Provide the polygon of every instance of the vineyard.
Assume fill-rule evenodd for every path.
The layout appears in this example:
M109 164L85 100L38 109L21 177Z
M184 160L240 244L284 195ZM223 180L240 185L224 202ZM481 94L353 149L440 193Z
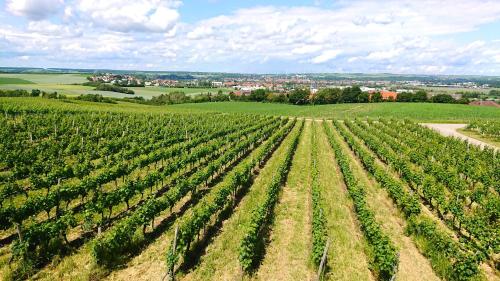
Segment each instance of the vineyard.
M122 112L63 110L49 108L3 107L0 124L0 280L397 280L500 280L500 156L495 150L473 146L464 141L443 136L410 120L386 118L329 120L279 117L237 113ZM498 121L474 123L468 128L498 138Z

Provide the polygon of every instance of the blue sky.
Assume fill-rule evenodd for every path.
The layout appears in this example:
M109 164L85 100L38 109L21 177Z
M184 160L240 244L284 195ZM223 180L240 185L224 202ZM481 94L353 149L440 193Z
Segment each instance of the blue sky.
M429 74L465 74L500 75L500 1L451 0L437 1L433 0L339 1L316 0L274 1L252 0L241 1L217 0L105 0L0 0L0 66L136 69L143 70L177 70L276 73L307 72L420 73Z

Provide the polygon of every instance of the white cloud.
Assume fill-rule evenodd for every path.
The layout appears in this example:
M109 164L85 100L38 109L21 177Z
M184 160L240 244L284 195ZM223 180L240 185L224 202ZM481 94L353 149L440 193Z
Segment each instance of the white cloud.
M88 17L96 26L100 26L112 30L122 32L167 32L174 27L179 18L179 14L175 8L179 5L179 1L143 0L134 1L112 0L79 0L76 6L80 12L83 18Z
M340 50L327 50L329 51L325 51L320 55L315 57L310 61L315 64L324 63L329 61L337 57L341 52Z
M212 35L213 35L214 31L212 27L200 26L198 26L193 30L187 33L187 38L190 39L200 39L208 37Z
M302 55L306 54L315 53L319 51L324 47L320 45L303 45L292 49L291 53L292 52L294 54Z
M59 37L64 37L81 36L83 31L79 28L72 28L68 26L54 24L48 21L44 20L42 21L32 21L28 23L27 30L33 33L41 34L46 35L51 35Z
M168 0L41 0L9 1L6 6L11 13L32 19L26 23L7 23L0 17L0 38L3 38L2 48L19 55L30 55L36 59L81 65L101 65L107 67L132 65L165 68L199 69L229 71L250 71L255 70L267 72L314 71L333 71L378 72L382 71L440 73L472 72L487 69L500 71L499 59L499 44L493 41L481 40L465 43L454 41L454 35L463 32L473 32L485 24L500 21L500 5L495 1L472 1L460 0L436 1L432 0L418 1L347 1L333 8L313 6L305 7L285 7L263 6L243 9L190 23L183 23L179 11L180 1ZM27 2L35 2L46 9L38 9L35 14ZM52 1L56 3L49 9L46 4Z
M44 19L55 14L59 11L63 4L63 0L7 0L6 5L7 10L13 14L19 16L24 16L30 19L35 20L39 20Z
M402 49L390 49L392 50L383 51L379 51L371 52L366 58L366 59L371 60L386 60L391 59L396 57L401 53Z

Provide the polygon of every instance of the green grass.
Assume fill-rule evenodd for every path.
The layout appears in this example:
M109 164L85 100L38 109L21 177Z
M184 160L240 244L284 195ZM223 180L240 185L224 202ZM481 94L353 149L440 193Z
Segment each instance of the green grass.
M316 121L319 154L318 155L319 183L321 191L322 203L327 220L328 235L330 240L329 254L327 261L330 270L326 272L326 276L325 280L340 281L361 280L366 281L373 280L371 272L368 269L368 261L364 251L368 251L369 249L357 222L352 203L348 196L346 188L343 183L342 175L336 163L334 152L329 143L325 131L321 122Z
M500 139L496 139L483 135L482 135L475 131L464 129L457 129L458 132L475 139L477 139L489 144L493 145L500 148Z
M0 78L16 78L26 80L36 84L65 84L82 83L87 81L86 77L79 74L35 74L13 73L1 73ZM14 84L20 84L19 82Z
M247 102L221 102L219 103L211 103L189 104L174 105L169 107L180 109L225 112L236 112L291 116L314 118L331 118L340 119L358 117L369 117L373 118L380 117L408 118L414 120L420 121L445 122L465 122L472 119L498 119L500 115L500 109L491 107L475 107L466 105L452 104L412 103L384 103L350 104L312 105L299 106L286 104L259 103Z
M494 89L498 90L498 88L485 89L461 88L457 88L437 87L422 87L425 91L435 93L439 93L452 94L460 92L473 92L477 93L486 94L490 92L490 90Z
M246 230L244 226L248 224L252 216L252 211L265 197L265 190L271 181L276 170L279 164L283 159L286 145L281 144L269 159L263 168L259 171L258 175L246 194L241 200L231 215L224 223L219 233L208 247L205 254L201 258L198 266L181 279L186 281L199 280L237 280L241 276L241 272L238 257L238 250ZM284 141L284 143L289 143L291 132ZM296 125L295 130L298 130Z
M94 87L77 85L87 81L85 76L77 74L0 74L0 89L7 89L11 90L18 89L22 89L30 91L33 89L37 89L48 92L57 92L69 96L76 96L84 94L99 94L106 97L122 98L131 96L121 93L106 91L95 91ZM164 94L177 91L181 91L191 96L210 92L214 94L220 90L224 93L228 93L233 89L229 88L177 88L155 87L128 87L135 92L135 96L143 97L147 99Z
M187 104L163 106L144 105L126 102L121 102L114 104L97 103L72 100L50 100L39 98L0 98L0 107L20 107L26 109L34 108L69 110L135 112L159 113L170 112L186 113L203 112L242 113L275 115L314 118L341 119L357 117L362 118L366 117L375 118L380 117L391 118L406 118L421 122L467 123L471 120L479 119L498 120L500 116L500 108L449 104L415 103L390 103L356 104L313 105L299 106L294 105L248 102L230 102Z
M0 76L0 85L5 84L35 84L31 81L29 81L21 78L9 77L4 77Z
M144 105L135 103L125 102L118 102L118 104L113 104L89 102L71 99L66 100L46 99L39 97L22 98L16 97L0 97L0 111L11 108L16 108L24 110L36 109L41 110L51 110L74 111L95 111L118 112L147 113L154 113L156 114L172 112L179 113L186 113L203 112L203 110L178 108L163 106Z
M230 88L176 88L158 87L153 86L149 87L130 87L136 94L136 96L141 96L145 98L149 98L163 94L180 91L185 93L190 96L206 93L211 92L209 93L216 94L220 89L224 93L228 93L233 90Z

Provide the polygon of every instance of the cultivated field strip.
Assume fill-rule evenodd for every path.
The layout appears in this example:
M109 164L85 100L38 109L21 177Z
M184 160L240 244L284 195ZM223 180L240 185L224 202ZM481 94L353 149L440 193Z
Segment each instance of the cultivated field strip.
M344 134L341 122L335 124L346 141L345 145L351 148L354 168L366 186L366 195L368 204L374 211L375 217L381 221L382 227L391 238L398 250L399 263L396 275L396 279L403 280L439 280L430 263L419 251L411 239L407 236L406 231L408 225L406 216L401 206L395 203L402 198L401 193L405 191L404 187L394 179L378 164L376 159L370 157L369 153L360 146L352 144L353 139ZM399 194L399 197L395 197L394 194ZM414 213L409 216L414 216Z
M336 159L342 173L344 181L347 187L348 192L354 204L356 214L362 230L370 248L369 257L372 271L376 279L385 280L390 279L396 274L399 261L397 254L397 250L390 238L382 229L379 221L376 220L373 212L368 205L366 201L366 193L365 188L353 174L350 161L344 152L339 142L333 135L332 129L327 122L323 123L328 136L330 144L334 150Z
M202 199L198 205L192 210L191 214L182 219L179 228L179 237L175 242L175 249L173 245L167 250L167 267L174 272L179 253L182 259L181 263L185 261L186 253L189 251L191 242L199 235L200 231L206 232L206 227L211 225L221 212L227 208L234 208L236 198L241 188L245 188L253 179L252 175L254 170L257 169L261 162L268 158L294 126L295 121L292 121L290 126L285 127L272 136L271 141L267 142L258 150L257 155L243 162L234 169L224 180L221 184L216 186L212 192ZM278 172L282 172L288 168L289 160L296 145L297 139L302 129L303 121L299 121L300 123L298 129L293 131L291 147L285 153L286 157L284 162L279 166ZM265 218L267 212L264 208L255 212L254 213L253 219ZM280 185L282 180L270 182L270 189ZM251 226L258 225L260 230L259 223L254 221ZM267 197L265 204L272 200ZM259 235L259 232L252 232L257 235Z
M352 201L349 196L331 146L329 142L328 137L323 126L317 125L321 127L318 131L318 174L318 184L322 199L324 214L326 221L326 231L330 244L328 251L327 263L327 267L324 275L326 280L375 280L369 269L368 259L366 254L369 249L359 225L354 211L354 207Z
M304 128L292 160L286 180L281 189L269 223L268 235L262 237L262 242L268 242L263 245L264 254L260 263L253 273L249 275L250 279L257 280L308 280L313 277L314 269L309 265L311 245L311 219L310 190L311 178L304 172L310 169L310 158L311 122L307 120L304 124Z
M391 153L398 153L398 156L386 157L385 161L396 166L407 165L401 171L401 176L419 192L426 203L434 208L442 219L448 223L458 235L469 241L466 246L482 251L489 259L500 252L500 221L495 218L495 210L490 207L500 203L500 198L494 190L480 184L472 186L452 167L442 165L439 160L426 162L414 160L416 159L429 159L421 153L427 149L429 145L410 138L406 141L395 142L388 127L373 123L370 127L377 127L379 131L370 128L366 125L360 124L364 130L369 130L376 143L384 138L386 150L392 150ZM412 160L404 157L404 155L415 155ZM417 145L419 149L411 149ZM413 167L408 163L414 163Z
M466 281L499 280L498 265L500 233L499 156L492 150L483 150L456 139L447 138L408 120L380 119L310 120L252 115L208 113L137 113L58 110L43 107L35 108L1 107L0 126L0 280L7 280L187 280L316 280L319 270L319 280L433 280Z
M413 237L423 254L429 258L434 270L441 278L449 280L462 280L460 278L481 280L487 277L480 270L481 255L476 252L468 251L445 230L440 227L434 221L427 213L421 212L413 212L407 215L408 226L405 231ZM343 124L337 123L347 141L353 149L360 157L363 163L368 170L373 172L374 177L386 188L393 188L396 186L403 191L405 188L403 184L392 177L382 165L376 161L374 157L356 138ZM408 213L408 208L405 209L403 202L409 202L414 201L403 200L403 197L396 197L392 196L395 202L400 208L402 212ZM363 135L365 131L359 130L354 131L360 135ZM381 157L385 159L388 155L386 151ZM353 129L353 124L346 121Z
M21 264L28 258L26 251L30 251L29 259L34 260L36 264L43 265L45 259L49 259L55 254L60 255L70 244L66 235L73 226L79 225L83 227L94 228L88 226L90 217L92 225L93 213L101 213L101 218L97 221L99 233L101 226L109 226L113 206L125 202L129 211L129 201L134 195L141 194L139 204L150 202L150 199L143 200L143 191L150 186L150 196L158 196L163 188L157 186L159 182L163 182L164 177L191 163L191 169L204 161L204 157L210 155L210 150L218 149L220 151L235 144L228 143L238 140L244 135L244 141L232 149L245 148L247 143L252 146L253 142L248 139L259 140L258 133L254 138L252 132L256 130L273 131L282 121L267 118L260 121L269 120L261 124L246 129L237 128L234 134L215 142L203 143L208 149L198 150L202 153L191 153L191 158L180 161L174 158L169 169L159 168L166 174L150 172L150 168L148 165L144 180L139 177L118 188L115 184L115 190L108 192L103 192L102 187L98 192L94 191L92 199L86 202L82 201L80 208L68 209L69 199L64 210L58 210L60 203L55 204L56 212L55 217L39 223L18 224L18 236L13 245L12 257L19 260ZM224 160L231 162L232 153L227 153L222 156L211 160L221 159L221 167L225 165ZM51 244L54 239L63 239L63 244L54 249ZM219 172L220 168L211 163L207 171ZM105 208L109 208L109 216L105 218L103 213ZM155 167L157 167L161 158L156 160ZM193 173L198 181L200 174ZM156 187L157 194L153 194L153 187ZM83 220L77 220L82 218L80 213L84 213ZM47 195L40 200L47 200ZM212 157L219 153L213 153ZM186 147L181 145L181 149ZM195 148L192 152L197 152ZM12 208L8 210L18 210ZM117 195L112 197L111 194Z
M246 193L243 192L243 196L231 215L222 225L220 232L207 247L205 254L201 256L199 264L189 272L181 279L190 280L209 280L213 279L226 280L234 280L241 277L242 273L239 258L239 246L246 232L246 228L241 226L248 225L251 220L253 215L252 211L259 203L264 201L266 194L265 190L270 185L277 170L285 155L285 150L288 149L292 137L290 134L283 140L283 144L278 147L267 162L265 166L257 170L258 174Z

